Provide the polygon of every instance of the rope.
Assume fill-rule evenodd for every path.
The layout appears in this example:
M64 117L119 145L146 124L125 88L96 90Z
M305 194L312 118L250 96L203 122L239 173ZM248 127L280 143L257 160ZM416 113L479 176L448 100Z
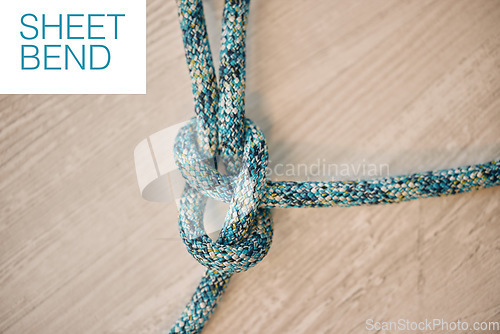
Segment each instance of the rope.
M208 269L185 309L170 331L172 333L199 333L213 312L233 273L244 271L252 267L266 256L272 241L273 229L270 208L349 206L395 203L420 198L451 195L500 184L500 161L494 161L483 164L373 180L334 182L274 182L266 179L268 152L264 134L253 122L244 117L245 67L245 39L249 5L249 0L226 0L224 5L219 77L218 84L213 65L201 0L177 0L179 20L182 32L186 58L192 82L196 117L178 132L174 149L176 164L187 182L181 200L179 223L181 237L191 255ZM216 242L206 235L203 225L203 214L208 196L230 204L219 238ZM227 173L217 171L223 165Z

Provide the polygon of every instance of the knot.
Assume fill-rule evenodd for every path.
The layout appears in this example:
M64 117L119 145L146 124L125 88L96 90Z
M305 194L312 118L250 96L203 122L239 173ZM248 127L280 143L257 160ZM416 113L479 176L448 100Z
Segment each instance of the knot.
M273 235L272 221L269 209L259 207L265 189L268 154L267 145L262 131L252 122L246 118L244 122L244 146L243 155L240 163L241 169L237 175L226 175L217 171L215 158L199 148L196 132L197 121L194 117L187 125L180 130L177 136L174 148L175 161L181 173L187 182L181 201L179 217L179 225L182 239L191 255L203 265L213 270L233 273L246 270L261 261L269 250ZM207 196L230 204L218 242L213 241L207 234L203 225L203 217Z

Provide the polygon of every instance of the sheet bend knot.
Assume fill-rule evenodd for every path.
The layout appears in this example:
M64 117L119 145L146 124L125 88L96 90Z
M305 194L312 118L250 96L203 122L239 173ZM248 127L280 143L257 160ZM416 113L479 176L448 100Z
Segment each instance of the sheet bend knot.
M180 206L179 221L181 236L190 254L204 266L217 272L235 273L246 270L255 265L264 258L268 251L272 240L273 228L270 210L259 206L266 187L266 172L268 157L267 145L262 131L252 122L246 118L244 122L244 148L240 166L240 171L236 174L222 174L215 167L214 158L201 151L197 143L196 118L193 118L185 127L181 129L176 139L174 150L176 164L187 182L187 186ZM225 243L214 242L206 233L203 224L203 217L207 196L230 204L229 208L220 237Z
M176 164L187 182L180 202L179 225L181 236L190 254L208 269L184 310L169 333L200 333L214 311L233 273L243 271L255 265L267 255L271 242L274 228L269 208L351 206L396 203L420 198L444 196L500 185L500 160L495 160L481 164L398 176L388 176L370 180L318 182L266 181L268 153L264 136L257 126L245 117L245 65L246 51L245 40L250 0L224 0L218 78L213 62L203 10L202 0L176 0L186 59L191 78L196 116L178 134L174 149ZM203 223L204 211L209 197L228 203L229 207L222 229L216 242L207 235ZM223 165L227 172L220 172Z

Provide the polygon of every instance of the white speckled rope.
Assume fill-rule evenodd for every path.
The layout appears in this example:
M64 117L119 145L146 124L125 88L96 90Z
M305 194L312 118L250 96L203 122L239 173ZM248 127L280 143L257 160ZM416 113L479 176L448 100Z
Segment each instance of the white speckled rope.
M249 4L249 0L225 0L219 78L218 84L208 41L201 0L177 0L187 62L192 81L196 116L179 132L175 146L176 163L187 182L181 202L179 225L182 238L192 256L207 268L206 273L181 316L171 330L172 333L199 333L214 310L232 274L246 270L259 262L268 252L272 239L273 230L270 207L307 207L348 206L391 203L426 197L451 195L475 189L499 185L500 165L498 161L472 166L363 181L331 182L273 182L266 179L265 171L267 166L268 151L264 136L258 127L244 116L245 66L245 35ZM231 204L217 243L209 238L204 229L202 220L207 196ZM217 168L223 162L228 174L220 173Z

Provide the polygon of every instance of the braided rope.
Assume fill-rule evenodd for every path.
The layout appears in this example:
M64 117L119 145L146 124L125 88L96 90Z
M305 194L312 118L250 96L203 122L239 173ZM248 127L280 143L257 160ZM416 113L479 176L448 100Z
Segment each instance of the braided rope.
M266 179L268 152L264 135L256 125L244 117L245 67L245 38L249 6L249 0L226 0L224 7L219 76L218 85L209 44L201 0L177 0L179 20L183 36L186 58L192 83L196 117L179 131L174 148L176 164L187 182L181 200L179 223L181 237L191 255L208 269L186 308L172 328L171 333L199 333L214 310L233 273L250 269L266 256L272 242L273 226L270 208L349 206L394 203L420 198L450 195L493 186L500 185L500 161L495 161L478 165L362 181L322 182L274 182ZM203 226L203 214L208 197L231 204L219 237L216 242L208 237ZM227 174L219 173L217 162L224 162Z

